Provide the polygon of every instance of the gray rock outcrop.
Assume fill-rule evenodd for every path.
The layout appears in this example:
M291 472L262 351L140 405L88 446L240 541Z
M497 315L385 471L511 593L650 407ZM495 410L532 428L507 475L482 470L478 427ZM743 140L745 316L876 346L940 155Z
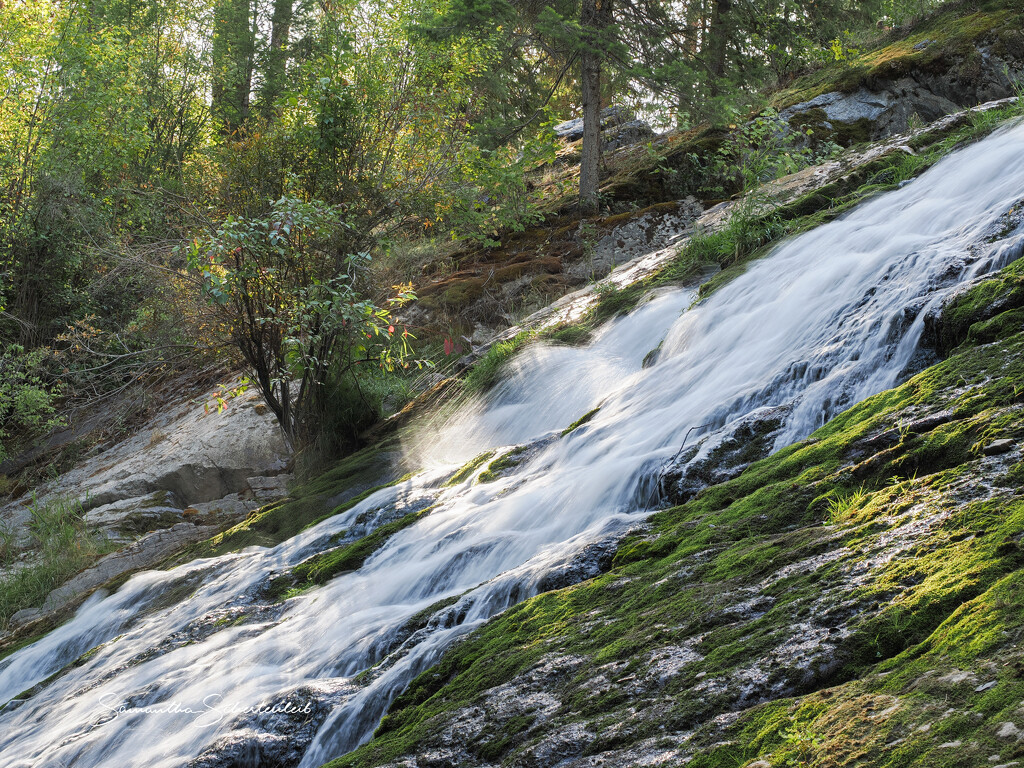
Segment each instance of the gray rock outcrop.
M844 146L883 139L911 130L915 123L927 124L965 107L1014 96L1016 83L1024 82L1024 63L1004 52L1003 56L995 54L990 46L978 47L969 78L957 70L968 65L951 61L946 71L928 71L934 68L919 68L899 77L870 79L852 92L830 91L782 110L778 116L796 130L812 129L818 137L827 137ZM914 50L924 50L933 42L922 40Z

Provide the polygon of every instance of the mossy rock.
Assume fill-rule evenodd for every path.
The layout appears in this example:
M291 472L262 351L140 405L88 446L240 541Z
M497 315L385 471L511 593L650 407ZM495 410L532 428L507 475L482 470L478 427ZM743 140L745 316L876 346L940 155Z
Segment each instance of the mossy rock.
M381 766L440 750L446 728L471 707L483 717L483 727L458 743L467 760L527 764L538 759L537 746L577 726L599 736L590 741L586 752L615 765L632 765L647 745L663 740L666 761L707 767L757 764L939 766L959 740L958 762L980 766L1016 758L1017 742L997 736L1003 723L1016 721L1024 684L1024 561L1024 464L1015 450L989 456L984 448L995 440L1024 441L1019 382L1024 380L1024 339L1015 310L969 332L955 356L841 414L806 440L758 461L733 480L709 488L688 502L655 515L649 530L626 539L619 548L612 571L582 584L537 596L492 619L422 675L395 701L372 741L331 766ZM500 711L498 691L531 691L539 672L559 660L571 661L563 674L544 679L542 692L556 703L543 719L516 722L517 738L504 738L514 713Z
M984 340L993 341L1013 332L1015 322L1020 319L1020 313L1016 311L1024 307L1024 260L1017 260L993 277L954 295L943 307L934 331L940 351L947 354L969 338L976 344Z
M215 556L240 550L253 545L271 547L332 516L346 511L375 492L400 480L403 475L402 464L395 449L398 444L396 437L389 437L379 443L348 456L315 477L294 487L289 497L254 511L242 522L208 540L192 546L172 558L172 564L187 562L197 558Z

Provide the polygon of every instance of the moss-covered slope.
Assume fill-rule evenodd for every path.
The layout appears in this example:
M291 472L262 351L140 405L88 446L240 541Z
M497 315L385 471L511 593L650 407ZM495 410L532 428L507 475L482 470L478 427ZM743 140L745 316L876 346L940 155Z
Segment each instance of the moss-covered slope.
M953 343L966 340L950 359L844 413L809 438L754 465L733 481L709 488L692 501L656 515L647 534L629 539L620 547L613 570L593 581L537 596L491 621L414 682L393 706L371 743L331 766L554 765L841 766L1007 765L1024 758L1024 491L1024 335L1015 288L1020 265L1013 265L998 279L965 292L948 307L937 330Z

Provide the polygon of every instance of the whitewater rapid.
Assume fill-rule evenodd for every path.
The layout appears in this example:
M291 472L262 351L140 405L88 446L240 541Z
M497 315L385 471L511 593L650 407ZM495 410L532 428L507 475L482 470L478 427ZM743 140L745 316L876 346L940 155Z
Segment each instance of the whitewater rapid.
M695 306L693 290L668 290L606 326L583 348L536 345L517 357L494 392L459 411L448 426L417 442L426 470L271 549L258 548L133 577L112 596L95 596L65 625L0 662L0 707L91 649L100 648L33 695L0 713L0 766L136 766L180 768L213 749L250 738L255 756L262 736L243 713L248 708L322 691L330 708L301 759L301 768L315 768L366 741L393 699L457 639L508 606L537 593L545 577L598 541L620 535L645 517L652 484L691 428L699 426L704 455L734 422L760 409L783 407L786 421L774 441L777 448L804 437L844 408L898 382L914 364L927 314L951 288L1020 254L1019 230L987 243L993 224L1024 197L1024 127L1017 125L948 157L913 183L863 204L848 216L790 240ZM394 536L360 568L238 625L228 622L190 640L190 628L229 606L251 606L262 585L319 550L359 520L392 519L395 512L429 508L428 514ZM479 451L533 444L526 461L492 483L478 483L474 475L449 488L443 481ZM458 600L410 639L397 636L410 617L445 598ZM592 420L564 436L561 430L600 404ZM644 358L661 344L655 363L643 368ZM384 660L374 674L355 678Z

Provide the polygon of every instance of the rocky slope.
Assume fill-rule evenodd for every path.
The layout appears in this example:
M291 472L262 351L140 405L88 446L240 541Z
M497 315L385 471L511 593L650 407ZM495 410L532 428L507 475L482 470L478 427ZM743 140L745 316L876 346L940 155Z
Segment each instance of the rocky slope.
M887 487L914 487L913 473L994 471L1013 456L1014 445L984 440L986 427L963 426L949 394L933 405L908 397L870 416L750 467L769 447L740 434L736 441L755 448L726 453L716 465L693 468L687 477L665 476L667 496L696 499L661 515L641 538L601 541L547 576L537 588L547 593L500 616L445 656L398 700L371 745L345 759L350 764L551 764L601 755L614 765L705 754L707 741L731 738L720 729L755 705L863 676L873 661L891 656L944 619L948 600L930 620L915 602L935 599L931 594L907 597L907 615L923 624L904 640L902 619L894 620L895 637L884 637L878 628L888 626L888 561L899 562L910 546L873 523L847 534L841 524L848 509ZM144 591L132 621L142 624L198 587L195 558L277 545L324 521L339 519L373 492L418 467L399 430L310 482L293 487L288 498L251 512L268 486L282 481L283 461L268 416L244 396L223 415L186 402L119 448L113 446L46 489L53 496L80 489L91 521L120 537L158 528L52 593L41 611L19 616L21 639L47 629L97 585L119 585L130 572L155 565L171 555L187 568L138 578L111 599L123 602ZM215 636L228 624L254 636L280 621L291 597L329 586L335 576L356 570L390 539L428 513L433 499L453 488L499 479L529 456L531 449L482 455L424 495L370 510L325 540L326 550L304 549L300 565L271 574L154 646L134 654L152 661ZM918 172L943 152L994 127L1001 113L995 106L974 116L959 115L912 139L905 136L782 181L746 213L777 236L829 219L883 185ZM214 744L197 765L243 766L254 749L269 763L294 764L334 706L402 661L421 632L463 621L459 606L443 602L415 617L389 643L381 663L354 682L334 680L295 692L317 702L315 723L284 718L234 723L231 736ZM564 340L578 339L610 312L628 308L649 289L700 274L689 250L700 238L689 237L680 247L654 251L610 275L612 289L588 289L533 319ZM1001 328L1006 316L979 327L980 305L1011 311L1020 304L1017 273L1010 271L1000 281L986 281L933 321L927 346L947 353L969 335L977 341ZM51 636L64 650L48 678L21 693L12 706L60 691L47 685L122 651L115 628L70 643ZM899 459L894 450L952 425L964 428L953 436L978 445L975 464L932 464ZM763 250L760 234L749 249L728 252L725 271L707 284L711 292ZM1001 498L999 488L971 497L974 474L966 474L952 498L978 502ZM733 207L725 204L706 214L703 227L729 229ZM1004 238L1020 222L1008 217L991 236ZM874 456L855 476L843 465ZM944 436L927 458L957 443ZM242 521L212 538L217 529L243 517ZM532 339L537 327L513 338ZM771 200L793 200L777 210ZM949 554L940 548L936 569ZM26 514L22 503L7 514Z
M942 765L951 755L968 764L1007 766L1024 757L1020 638L1021 455L1020 384L1024 379L1024 269L1017 264L962 293L929 320L928 355L915 364L949 358L900 386L844 413L809 439L767 458L766 422L752 424L707 464L663 478L665 497L679 503L623 542L603 542L542 583L544 594L508 610L453 648L396 701L371 742L333 765L486 766L681 765L768 767L778 765ZM500 252L468 255L457 273L429 279L420 309L457 312L480 325L474 353L464 362L496 363L538 334L577 343L597 324L660 285L705 279L704 269L724 268L701 292L714 292L776 239L833 218L862 199L914 177L945 152L995 126L962 113L776 181L751 207L728 201L704 211L694 196L596 222L528 233ZM40 500L72 496L82 500L87 519L124 547L52 593L43 606L16 617L19 635L0 639L0 652L58 622L91 591L141 569L282 542L353 505L417 467L387 424L372 447L286 494L286 452L271 419L254 398L243 396L224 415L183 401L125 443L112 446L37 492ZM987 11L960 34L898 40L889 59L876 61L837 91L834 81L807 87L786 119L835 139L836 126L866 104L871 136L889 135L910 120L1011 91L997 65L1014 60L1011 14ZM330 547L192 623L147 658L203 640L228 623L273 625L283 613L282 601L359 567L390 538L430 510L418 502L366 515L330 539ZM256 749L264 764L294 765L334 705L380 672L374 668L351 684L332 681L298 692L318 702L313 719L265 718L238 722L235 735L199 758L198 766L249 765ZM974 92L922 90L927 81L880 77L888 60L947 66L979 58L988 67ZM481 456L446 482L487 482L523 459L515 452ZM517 315L523 290L548 299L612 270L606 279L568 295L502 334L488 333ZM461 622L447 602L416 616L396 642L396 655L425 625ZM188 573L153 600L161 607L179 601L197 585ZM20 527L30 515L31 495L0 509L1 519ZM731 229L740 217L747 229L724 252L706 236ZM66 673L106 646L68 651ZM1013 233L1020 222L1010 216L993 239ZM628 194L612 176L608 194Z
M602 183L603 215L582 221L572 212L579 146L575 120L558 127L567 143L554 166L537 169L534 192L545 219L542 224L519 233L501 233L501 245L462 247L424 265L421 274L412 276L419 300L405 318L408 322L466 336L466 342L474 347L511 324L644 253L671 246L703 223L699 220L707 208L742 191L739 179L714 169L724 159L735 165L735 147L756 137L742 136L746 126L702 126L655 136L639 130L628 143L610 142L603 160ZM772 96L769 118L778 131L797 136L793 149L803 146L818 152L861 146L912 132L968 107L1014 96L1024 73L1024 8L1013 2L954 2L908 29L893 29L876 44L802 77ZM608 120L611 131L637 122L621 118Z
M152 418L127 438L99 446L70 470L0 507L0 528L14 533L13 546L22 553L5 569L9 573L32 566L36 557L29 534L36 511L54 504L71 504L81 513L83 526L107 542L110 552L89 569L54 589L41 606L26 608L11 617L6 637L0 633L0 645L10 642L10 635L42 630L68 613L96 588L131 572L154 567L189 544L201 541L245 518L249 512L286 495L290 453L272 415L256 394L247 391L232 398L228 393L238 388L237 380L198 398L173 398Z
M754 464L735 479L709 487L690 501L657 514L648 530L621 543L607 574L525 601L484 626L423 675L396 701L369 744L330 766L643 766L870 766L1017 765L1024 759L1024 505L1024 462L1020 448L1024 433L1024 262L1014 262L995 278L960 292L930 321L932 334L950 357L904 383L845 412L807 439ZM1003 233L1016 230L1020 221L1010 216Z

